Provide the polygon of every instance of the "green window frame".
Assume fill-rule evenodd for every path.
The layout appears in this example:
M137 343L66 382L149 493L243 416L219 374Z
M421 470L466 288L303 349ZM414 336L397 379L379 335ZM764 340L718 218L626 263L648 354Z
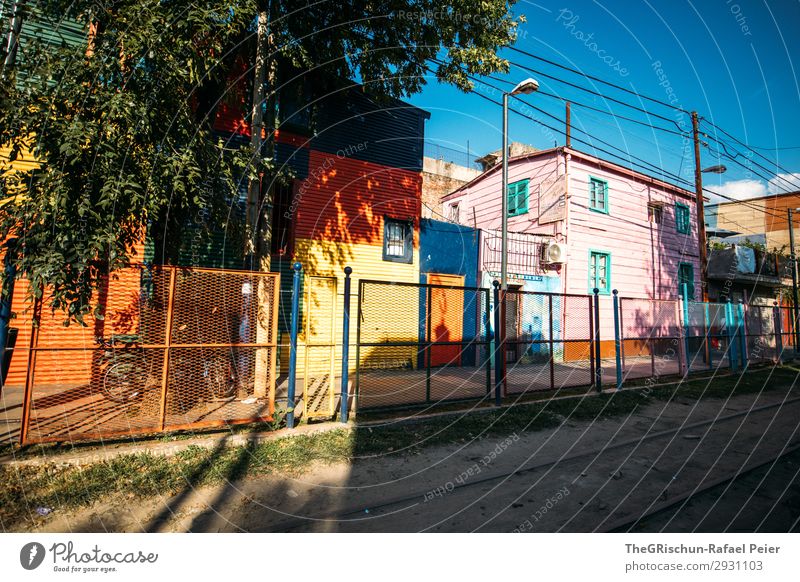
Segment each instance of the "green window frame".
M695 296L694 266L690 263L680 262L678 269L678 293L679 297L683 297L682 293L683 285L687 284L687 295L689 300L694 300Z
M507 196L507 212L508 216L517 216L528 212L529 179L518 181L508 185Z
M678 202L675 206L675 215L677 232L683 234L690 234L690 210L688 205Z
M596 177L590 176L588 185L589 197L589 206L590 210L607 214L609 213L608 186L608 181Z
M600 294L607 295L611 293L611 252L589 249L588 288L590 295L594 288L598 288Z

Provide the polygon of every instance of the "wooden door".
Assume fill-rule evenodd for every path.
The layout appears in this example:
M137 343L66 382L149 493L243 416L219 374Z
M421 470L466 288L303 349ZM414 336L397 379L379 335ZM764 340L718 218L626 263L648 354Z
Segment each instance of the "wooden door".
M463 338L464 298L464 292L460 289L445 289L433 287L430 291L431 305L429 309L430 319L430 341L435 344L437 342L461 342ZM430 352L430 366L460 365L462 345L432 345ZM427 274L427 282L432 285L443 285L463 287L465 277L456 275Z

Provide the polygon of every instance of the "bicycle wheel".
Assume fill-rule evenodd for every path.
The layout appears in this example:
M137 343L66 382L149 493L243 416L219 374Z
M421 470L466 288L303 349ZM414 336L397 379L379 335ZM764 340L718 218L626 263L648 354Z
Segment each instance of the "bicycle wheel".
M204 364L204 380L210 391L213 398L220 399L228 398L234 393L236 386L236 371L229 357L215 357Z
M147 371L139 361L131 359L113 363L108 368L103 377L102 389L105 396L116 403L126 403L142 397L145 391L148 379Z

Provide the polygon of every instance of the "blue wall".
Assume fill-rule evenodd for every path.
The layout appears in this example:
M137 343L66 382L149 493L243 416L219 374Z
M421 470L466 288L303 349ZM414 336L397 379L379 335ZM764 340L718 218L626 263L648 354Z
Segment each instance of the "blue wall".
M427 283L427 273L458 275L464 276L464 287L478 287L478 257L480 238L480 231L465 226L429 219L420 219L420 283ZM485 302L485 293L465 292L462 338L466 342L474 340L478 329L476 301ZM425 288L420 288L420 341L425 342L426 300L427 296ZM469 366L475 365L475 350L465 350L462 355L462 365ZM424 367L424 359L420 356L419 365Z
M420 224L420 264L421 282L426 282L424 273L431 273L461 275L465 277L464 286L469 287L476 287L478 282L478 257L480 232L470 227L429 219L421 219Z

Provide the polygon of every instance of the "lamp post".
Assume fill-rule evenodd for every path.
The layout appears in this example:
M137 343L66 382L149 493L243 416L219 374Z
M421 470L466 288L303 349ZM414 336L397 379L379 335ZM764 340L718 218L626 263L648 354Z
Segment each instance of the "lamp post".
M800 339L800 330L798 330L798 323L800 313L798 303L797 265L797 259L795 253L795 248L793 226L793 214L800 209L796 209L788 208L788 222L790 249L791 275L792 281L792 293L793 305L792 309L793 317L793 331L795 351L800 347L800 342L797 341Z
M501 197L502 219L502 227L501 236L502 240L501 259L501 290L504 294L507 289L507 276L508 214L508 96L523 94L530 94L538 90L539 86L538 81L532 78L528 78L516 85L512 91L503 93L502 152L502 186Z

